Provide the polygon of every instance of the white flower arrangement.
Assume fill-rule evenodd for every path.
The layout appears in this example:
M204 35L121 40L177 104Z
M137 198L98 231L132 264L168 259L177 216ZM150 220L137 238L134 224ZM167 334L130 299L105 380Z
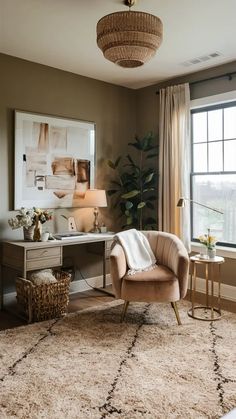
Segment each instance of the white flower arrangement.
M8 220L9 226L13 229L17 229L23 227L27 229L32 226L36 224L36 220L37 220L42 223L52 219L52 214L51 212L47 210L43 210L39 208L35 208L35 207L29 209L22 207L19 211L19 213L14 217Z
M216 237L211 235L210 234L210 229L208 229L208 234L202 235L198 237L199 241L209 249L211 250L214 249L217 242L218 241Z
M8 222L11 228L13 229L17 229L21 227L24 227L28 229L28 228L34 224L34 211L33 209L21 208L16 216L8 220Z

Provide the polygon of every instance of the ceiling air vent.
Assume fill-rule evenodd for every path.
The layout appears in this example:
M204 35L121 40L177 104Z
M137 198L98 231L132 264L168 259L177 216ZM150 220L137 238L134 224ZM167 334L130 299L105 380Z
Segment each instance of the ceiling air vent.
M186 67L192 66L193 65L205 62L209 60L211 60L220 56L222 56L222 54L218 52L214 52L208 55L202 56L186 61L180 64Z

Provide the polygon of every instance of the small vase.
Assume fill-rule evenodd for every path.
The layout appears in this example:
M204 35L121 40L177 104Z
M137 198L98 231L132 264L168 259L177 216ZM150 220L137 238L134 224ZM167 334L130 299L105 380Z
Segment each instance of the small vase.
M26 241L33 241L34 230L34 226L31 226L27 228L25 227L23 227L23 232L25 242Z
M216 249L214 248L212 249L207 249L207 252L209 259L214 259L216 255Z
M33 237L33 241L37 241L35 242L41 241L42 227L42 225L38 218L36 218L35 224Z

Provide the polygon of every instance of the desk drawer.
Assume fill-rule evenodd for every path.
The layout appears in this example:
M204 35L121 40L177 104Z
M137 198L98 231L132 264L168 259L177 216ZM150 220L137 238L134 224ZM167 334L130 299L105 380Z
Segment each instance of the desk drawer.
M37 249L27 250L27 254L26 257L27 261L34 259L39 259L56 257L60 257L61 255L61 248L58 246L54 247L52 247Z
M62 260L60 256L58 257L52 257L48 258L36 259L28 260L26 263L26 270L35 270L40 269L57 267L62 265Z

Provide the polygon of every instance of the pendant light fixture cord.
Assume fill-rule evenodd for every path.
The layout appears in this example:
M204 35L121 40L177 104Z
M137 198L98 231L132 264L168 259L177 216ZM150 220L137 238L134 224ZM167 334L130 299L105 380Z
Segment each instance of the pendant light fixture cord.
M129 12L131 8L134 4L135 6L136 0L124 0L124 4L129 7Z

